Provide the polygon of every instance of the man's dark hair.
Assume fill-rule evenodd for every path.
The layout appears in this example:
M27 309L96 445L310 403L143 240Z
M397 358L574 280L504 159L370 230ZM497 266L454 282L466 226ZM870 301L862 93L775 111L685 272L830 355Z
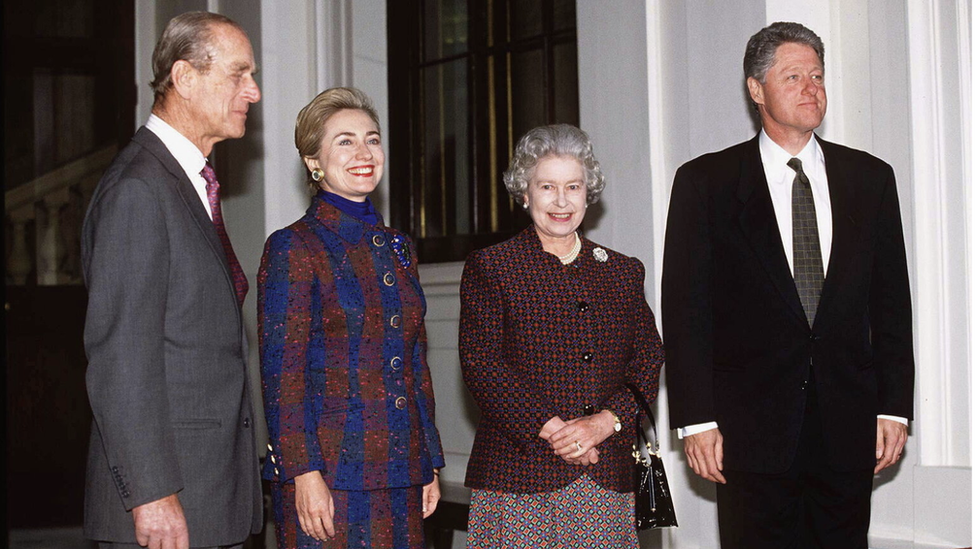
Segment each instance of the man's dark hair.
M820 37L810 29L798 23L790 22L776 22L764 28L755 34L749 39L744 56L743 67L746 79L751 77L764 84L768 72L775 62L775 55L779 46L788 43L795 43L810 46L816 53L822 66L824 65L824 46ZM753 107L758 110L758 106L753 103Z

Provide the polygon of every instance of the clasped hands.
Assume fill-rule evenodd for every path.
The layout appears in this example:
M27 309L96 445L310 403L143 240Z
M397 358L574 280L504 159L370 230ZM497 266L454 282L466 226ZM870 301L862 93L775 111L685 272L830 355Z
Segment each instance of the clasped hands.
M581 417L565 421L556 415L548 421L537 435L548 442L555 454L571 464L587 466L595 464L599 461L599 451L596 447L614 433L614 426L615 420L613 414L606 409L599 413L589 416Z

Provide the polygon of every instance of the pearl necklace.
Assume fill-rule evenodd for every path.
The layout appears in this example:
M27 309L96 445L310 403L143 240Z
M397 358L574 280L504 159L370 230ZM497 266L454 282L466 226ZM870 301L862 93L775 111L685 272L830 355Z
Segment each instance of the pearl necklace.
M558 258L563 265L567 265L575 260L581 250L581 240L578 233L574 233L575 239L575 243L572 250L567 254L563 256L559 256Z

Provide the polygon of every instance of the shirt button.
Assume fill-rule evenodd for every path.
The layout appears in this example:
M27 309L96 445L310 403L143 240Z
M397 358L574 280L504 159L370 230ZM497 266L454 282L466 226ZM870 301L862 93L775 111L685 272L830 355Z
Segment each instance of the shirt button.
M587 363L591 363L594 357L593 353L589 352L584 352L582 356L582 360Z
M382 235L373 235L372 241L374 245L378 247L382 247L385 243L385 240Z
M402 410L406 408L407 402L405 397L401 396L402 397L398 397L395 401L395 405L397 409Z
M390 319L390 325L394 328L399 328L401 323L401 317L398 315L393 315Z
M401 368L402 364L402 359L398 356L394 356L390 361L390 367L395 371L399 370Z
M249 418L244 418L243 423L243 424L245 428L249 428L250 424L250 422Z
M394 275L392 273L388 272L384 274L383 279L384 284L388 286L393 286L396 280Z
M589 304L585 301L580 301L577 303L577 307L580 312L584 312L588 311L589 307Z

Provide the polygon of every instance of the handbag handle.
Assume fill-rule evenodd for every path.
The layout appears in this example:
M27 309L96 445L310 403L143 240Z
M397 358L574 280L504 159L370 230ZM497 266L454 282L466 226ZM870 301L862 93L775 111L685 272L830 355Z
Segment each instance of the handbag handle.
M628 382L623 385L630 390L634 397L636 402L646 415L649 420L652 432L654 436L654 444L658 447L658 436L656 428L656 420L649 404L639 389L632 383ZM640 409L637 414L637 431L646 445L648 442L641 427L640 414Z

